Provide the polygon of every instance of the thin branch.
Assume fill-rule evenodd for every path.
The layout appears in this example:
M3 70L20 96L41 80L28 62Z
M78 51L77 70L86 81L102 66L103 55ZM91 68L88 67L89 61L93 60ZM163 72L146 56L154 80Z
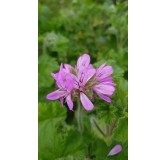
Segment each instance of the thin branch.
M117 124L119 120L118 116L117 119L116 117L112 124L110 128L110 135L112 135L113 131L117 125Z
M93 122L95 126L101 134L105 137L106 137L106 135L101 129L95 120L96 119L92 119Z

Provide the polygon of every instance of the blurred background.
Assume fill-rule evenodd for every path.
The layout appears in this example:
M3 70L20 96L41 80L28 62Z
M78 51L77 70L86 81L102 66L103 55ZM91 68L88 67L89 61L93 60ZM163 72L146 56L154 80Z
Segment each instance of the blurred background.
M123 151L112 159L123 160L128 160L128 108L127 100L128 76L128 2L125 0L39 0L38 5L38 57L38 78L38 90L39 108L38 112L39 130L39 138L38 142L39 146L39 160L53 160L57 159L62 160L77 160L92 159L101 160L110 159L110 157L107 157L108 153L113 146L118 143L122 145ZM104 62L114 67L114 73L113 75L114 81L117 85L115 93L112 98L112 103L109 104L101 100L97 100L94 102L95 108L92 112L84 114L83 120L84 124L84 131L81 135L78 131L73 111L72 113L66 108L61 108L59 101L51 102L46 100L46 95L54 90L55 90L55 82L50 75L51 72L58 72L60 63L68 63L74 66L78 57L84 53L88 53L91 57L91 62L95 67L99 67Z

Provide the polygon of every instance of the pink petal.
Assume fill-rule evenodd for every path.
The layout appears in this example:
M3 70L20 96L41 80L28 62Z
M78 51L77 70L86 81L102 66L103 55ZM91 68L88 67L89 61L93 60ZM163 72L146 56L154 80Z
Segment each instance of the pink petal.
M122 146L118 144L119 145L115 145L109 153L108 156L112 156L117 154L121 152L122 150Z
M96 71L96 78L97 80L101 80L106 78L110 76L113 72L113 67L111 66L106 66L106 64L102 64Z
M57 75L56 82L57 86L62 89L65 88L64 80L65 78L66 73L63 71L63 69L59 71Z
M111 99L108 97L102 94L98 93L96 94L102 99L109 103L111 103Z
M64 64L64 65L66 72L70 73L70 71L71 71L73 67L72 66L68 64Z
M69 109L73 111L73 103L71 99L71 94L69 94L66 98L66 99Z
M105 63L103 64L98 68L97 67L97 72L100 73L102 69L107 65Z
M96 70L94 69L89 69L87 73L86 77L84 81L84 84L86 84L86 82L90 80L94 75L96 72Z
M96 72L96 70L94 69L88 69L84 68L83 70L79 70L78 74L78 78L80 85L84 86L87 82L88 81L93 77Z
M67 73L64 80L64 85L66 90L70 92L73 88L74 86L74 82L73 78L70 73Z
M84 108L88 111L92 110L94 107L94 105L92 103L85 94L81 92L80 95L80 99L82 104Z
M51 75L56 81L58 77L58 73L51 73Z
M46 98L49 100L55 100L60 98L60 94L61 95L59 90L57 90L47 95Z
M112 78L111 77L107 77L105 78L100 80L101 83L104 84L111 85L112 86L116 86L115 82L114 84Z
M90 63L87 69L93 69L93 65L91 64Z
M92 89L98 93L100 93L106 95L111 96L115 90L115 88L114 87L110 85L100 84L101 85L97 85Z
M64 70L63 69L63 64L61 63L60 67L60 71Z
M116 84L114 83L106 82L102 82L102 84L114 86L116 86Z
M113 81L112 77L106 77L102 79L101 82L111 82L109 83L113 82Z
M90 63L90 56L87 54L82 54L84 55L80 56L77 62L77 68L82 67L80 66L88 67Z
M114 71L112 66L105 66L102 71L103 72L108 75L112 74L113 72Z
M69 73L67 73L63 68L63 70L58 72L58 75L56 81L57 86L61 89L66 90L70 92L73 88L74 86L74 82L75 76L73 74Z

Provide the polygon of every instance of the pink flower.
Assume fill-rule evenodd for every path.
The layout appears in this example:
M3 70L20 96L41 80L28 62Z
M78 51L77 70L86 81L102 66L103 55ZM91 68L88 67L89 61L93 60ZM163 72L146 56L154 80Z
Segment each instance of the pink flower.
M60 67L60 71L56 74L52 73L52 77L56 80L56 84L59 89L47 95L47 99L52 100L60 99L62 106L64 101L66 101L70 110L73 110L73 101L76 99L80 99L81 102L84 108L88 111L92 110L94 107L93 103L91 101L94 97L94 93L95 93L101 98L108 102L111 102L110 95L111 97L114 92L115 88L114 89L115 84L114 84L112 79L110 76L113 72L113 68L110 66L106 66L106 64L101 65L99 68L95 69L90 62L90 56L87 54L83 54L83 55L79 57L76 66L74 67L68 64L61 65Z
M51 74L54 79L56 80L56 84L59 88L59 89L49 94L48 94L46 98L50 100L53 100L60 99L62 105L63 107L63 103L66 98L67 105L68 104L70 110L73 110L73 103L71 99L71 93L73 89L74 85L73 84L74 78L72 74L70 74L61 64L60 70L59 72L55 74L53 73Z
M93 87L93 89L97 94L98 96L107 102L111 102L111 99L108 97L113 95L111 94L113 94L115 90L114 86L116 86L113 82L112 78L109 76L113 73L113 69L112 66L106 66L106 64L101 65L97 70L96 68L96 75L95 79L98 83Z

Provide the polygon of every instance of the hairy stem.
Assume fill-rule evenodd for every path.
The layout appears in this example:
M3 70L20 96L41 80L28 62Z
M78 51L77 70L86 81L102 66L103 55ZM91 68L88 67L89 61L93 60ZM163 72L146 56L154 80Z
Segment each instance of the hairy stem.
M78 99L77 107L76 116L78 127L79 132L81 132L82 133L84 128L83 127L83 107L81 105L79 100Z
M106 130L106 136L109 136L110 134L110 125L106 124L105 128Z
M119 120L119 119L120 118L116 117L112 124L110 128L110 132L109 135L112 135L113 131L117 125L117 124Z
M99 126L95 120L96 119L92 119L93 122L98 131L105 137L106 135Z

